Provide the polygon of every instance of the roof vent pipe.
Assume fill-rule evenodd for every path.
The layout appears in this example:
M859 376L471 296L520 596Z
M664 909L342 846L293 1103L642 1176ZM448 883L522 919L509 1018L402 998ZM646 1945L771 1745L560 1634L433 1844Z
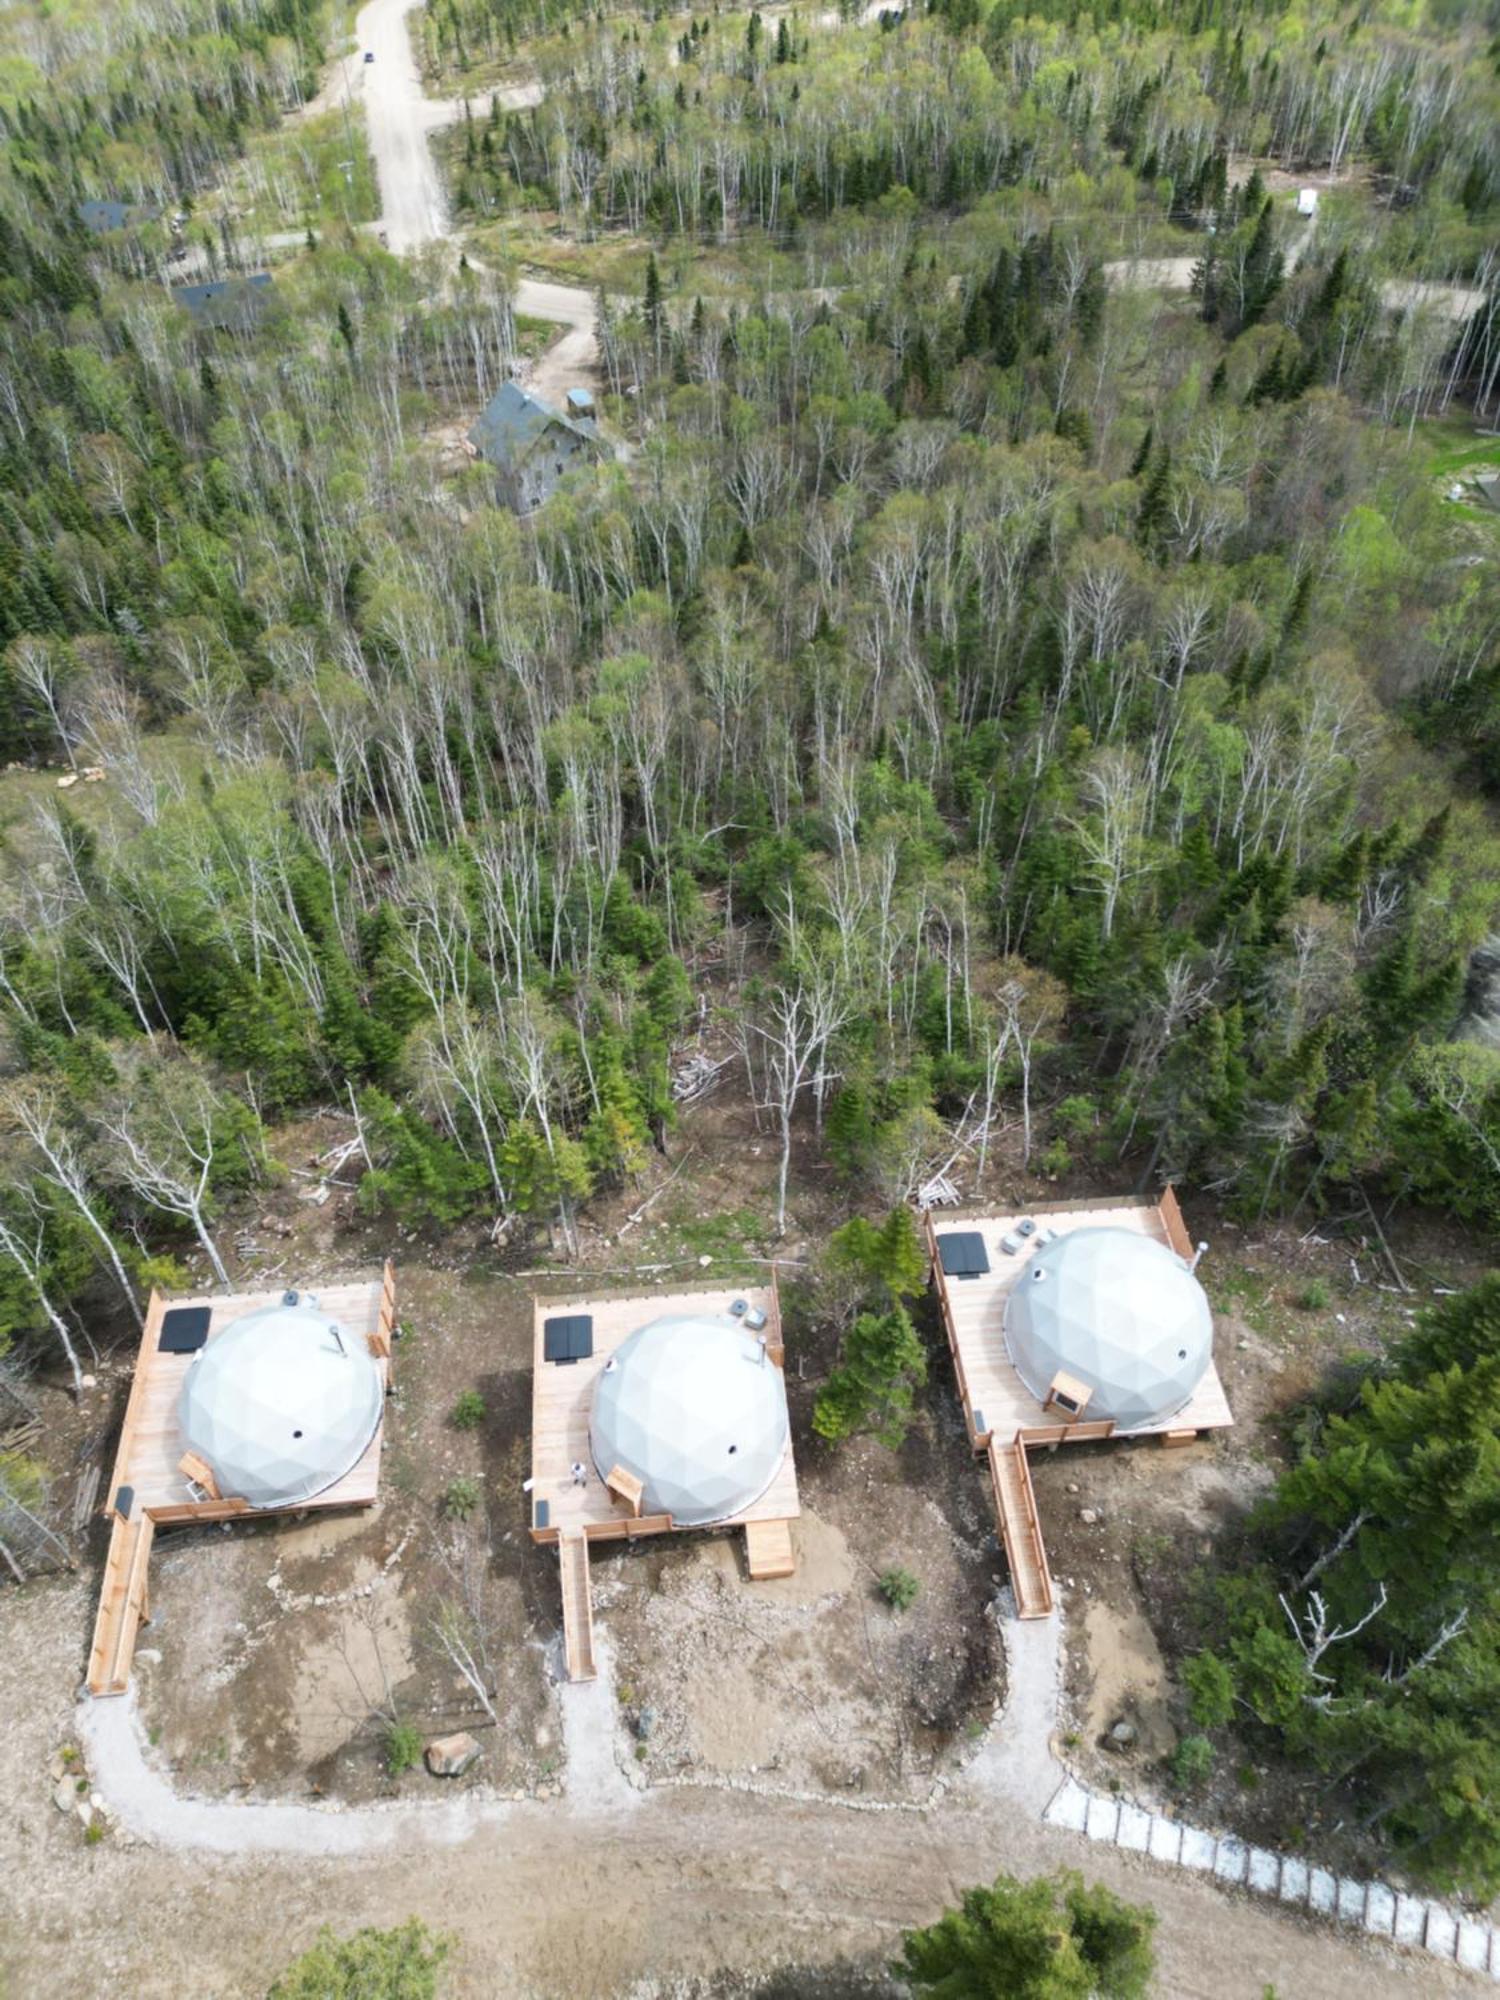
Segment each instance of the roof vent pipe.
M1200 1241L1197 1245L1193 1256L1188 1266L1189 1270L1195 1272L1201 1260L1208 1250L1209 1246L1206 1241Z

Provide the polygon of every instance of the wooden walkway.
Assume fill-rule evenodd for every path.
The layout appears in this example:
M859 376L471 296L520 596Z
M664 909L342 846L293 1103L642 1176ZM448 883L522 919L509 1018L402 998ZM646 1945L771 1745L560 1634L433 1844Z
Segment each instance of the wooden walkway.
M247 1313L279 1302L285 1293L280 1289L264 1293L170 1301L152 1291L103 1513L113 1525L90 1653L87 1683L91 1695L125 1693L139 1625L149 1620L145 1570L156 1528L164 1525L216 1522L283 1510L250 1507L242 1497L212 1493L193 1480L178 1416L179 1401L194 1354L164 1351L160 1345L164 1315L173 1306L204 1306L210 1309L208 1340ZM379 1281L309 1288L324 1312L349 1334L366 1342L384 1378L387 1374L395 1321L394 1271L388 1262ZM358 1462L338 1482L287 1511L371 1504L377 1496L384 1426L383 1422Z
M1025 1442L1019 1440L1005 1445L992 1436L986 1449L995 1495L998 1522L1009 1569L1019 1618L1043 1618L1053 1609L1052 1581L1037 1514Z
M130 1518L117 1514L114 1518L89 1659L87 1683L91 1695L122 1695L126 1692L140 1623L149 1622L148 1563L156 1526L150 1514L141 1509Z
M568 1679L573 1682L590 1681L596 1677L588 1543L583 1533L571 1532L561 1537L558 1544L560 1561L564 1643Z

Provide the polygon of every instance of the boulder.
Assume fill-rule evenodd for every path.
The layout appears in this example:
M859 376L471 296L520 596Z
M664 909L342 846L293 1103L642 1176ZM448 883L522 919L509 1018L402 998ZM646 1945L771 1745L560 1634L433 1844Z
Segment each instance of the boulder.
M425 1759L428 1771L436 1777L459 1777L467 1771L480 1755L480 1744L466 1732L459 1733L432 1740L425 1747Z
M67 1814L73 1811L79 1796L76 1781L71 1777L66 1777L59 1780L55 1785L52 1796L54 1805L60 1812Z
M1121 1718L1112 1725L1107 1734L1107 1747L1116 1750L1127 1750L1135 1744L1138 1734L1136 1725L1127 1719Z

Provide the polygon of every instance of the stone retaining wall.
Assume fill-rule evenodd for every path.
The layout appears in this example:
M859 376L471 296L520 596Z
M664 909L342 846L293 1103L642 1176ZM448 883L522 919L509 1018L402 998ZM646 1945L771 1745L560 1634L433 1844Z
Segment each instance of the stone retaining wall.
M1386 1884L1341 1877L1303 1860L1251 1845L1231 1835L1218 1835L1151 1811L1128 1800L1093 1792L1070 1776L1057 1791L1043 1814L1045 1823L1171 1865L1210 1874L1226 1886L1245 1887L1292 1907L1358 1926L1370 1934L1421 1950L1500 1983L1500 1932L1483 1920L1463 1916L1442 1904L1395 1891Z

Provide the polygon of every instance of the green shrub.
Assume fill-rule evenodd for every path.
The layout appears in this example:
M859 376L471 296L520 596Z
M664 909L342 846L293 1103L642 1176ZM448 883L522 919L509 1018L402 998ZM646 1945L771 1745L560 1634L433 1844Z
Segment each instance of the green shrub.
M443 1495L441 1505L444 1515L450 1519L462 1521L472 1515L479 1503L481 1496L480 1483L472 1477L460 1476L450 1482Z
M919 1580L908 1570L899 1566L888 1569L878 1578L878 1588L883 1599L893 1610L904 1611L910 1607L919 1593Z
M432 1936L416 1919L389 1931L366 1928L341 1941L325 1926L312 1949L297 1959L271 1987L267 2000L433 2000L438 1991L438 1972L451 1947L446 1939Z
M94 1846L102 1843L106 1836L106 1827L102 1817L96 1816L89 1821L84 1831L84 1840L87 1845Z
M457 1397L450 1413L450 1421L454 1428L465 1431L476 1429L483 1423L487 1413L485 1401L477 1390L467 1388Z
M844 1338L841 1359L814 1400L813 1429L825 1439L836 1443L862 1430L870 1430L880 1442L895 1450L902 1442L914 1406L914 1386L926 1382L926 1352L904 1307L898 1305L886 1314L861 1313Z
M1195 1789L1204 1783L1212 1770L1214 1754L1212 1745L1207 1737L1201 1734L1190 1734L1181 1740L1172 1759L1172 1775L1176 1784L1183 1790Z
M1074 1094L1062 1100L1053 1109L1051 1117L1054 1130L1063 1138L1079 1139L1091 1132L1098 1123L1098 1108L1093 1098Z
M1330 1302L1331 1294L1328 1284L1321 1278L1313 1278L1307 1282L1298 1296L1297 1302L1300 1307L1309 1311L1325 1309Z
M968 1889L958 1910L948 1910L932 1927L905 1933L902 1959L892 1968L910 1991L919 1996L1004 1995L1007 2000L1080 2000L1092 1994L1108 2000L1145 2000L1153 1984L1155 1915L1147 1906L1128 1904L1101 1885L1087 1885L1073 1872L1027 1882L1001 1875L991 1888Z
M422 1733L414 1725L397 1721L388 1725L384 1741L386 1765L390 1775L398 1776L420 1764L424 1746Z
M1194 1723L1201 1731L1222 1727L1231 1719L1234 1702L1234 1680L1228 1665L1210 1650L1193 1655L1184 1665L1182 1678L1189 1695L1189 1709Z

